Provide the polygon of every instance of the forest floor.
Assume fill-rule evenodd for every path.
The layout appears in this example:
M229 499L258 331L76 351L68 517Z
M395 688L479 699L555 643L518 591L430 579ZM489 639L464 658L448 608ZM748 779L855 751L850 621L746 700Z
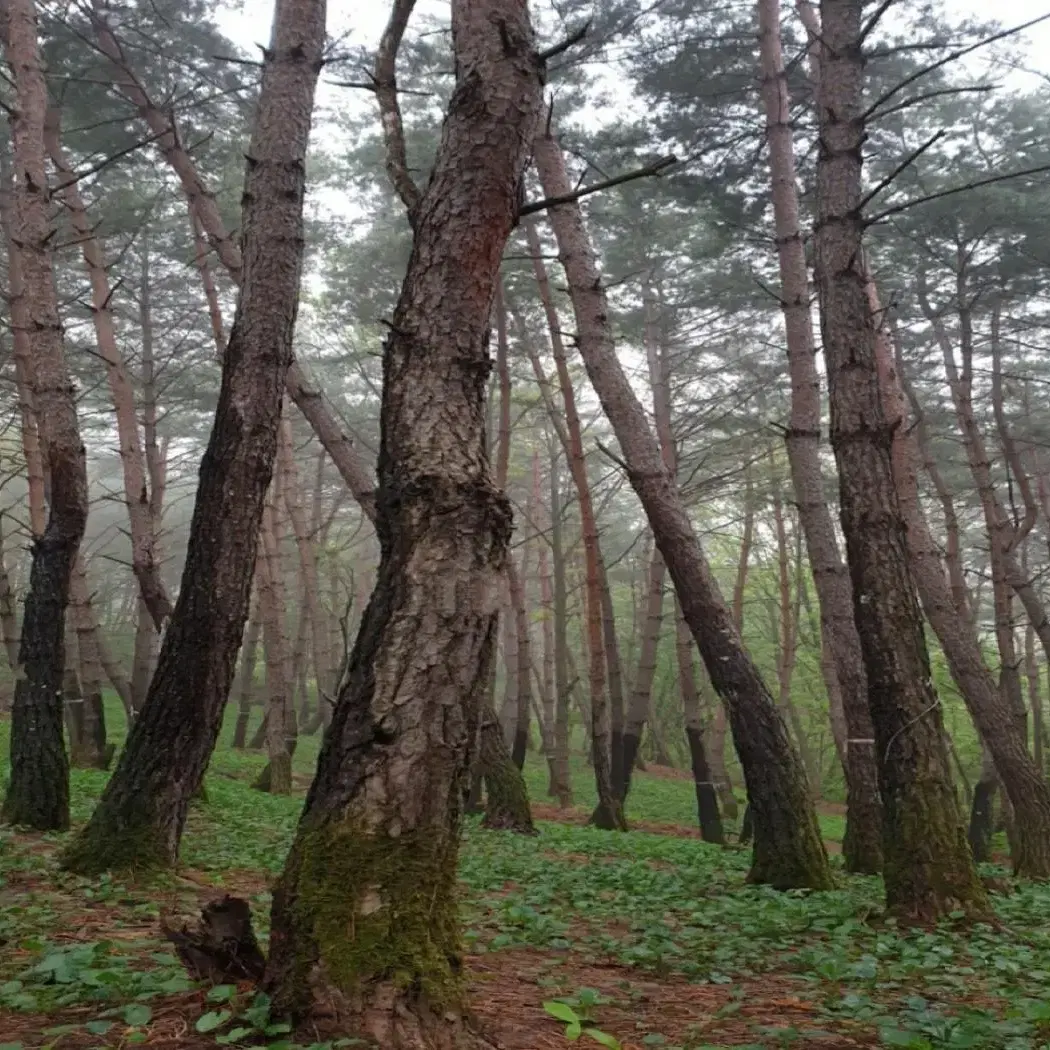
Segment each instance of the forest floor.
M586 765L578 758L574 771L579 807L566 815L544 802L533 806L541 827L536 839L468 828L460 861L472 1010L490 1040L505 1050L554 1050L568 1045L566 1016L584 1019L583 1043L688 1050L800 1047L834 1050L879 1046L997 1050L1050 1049L1050 887L1023 884L994 899L1001 925L902 931L882 917L880 880L841 875L839 889L828 894L782 893L744 885L748 852L707 846L696 838L692 783L673 771L654 769L635 778L629 805L631 834L607 833L583 826L594 796ZM249 786L264 757L220 746L207 779L207 801L194 805L177 874L147 883L73 877L58 872L53 859L65 836L34 836L0 829L0 1050L103 1050L139 1046L157 1050L207 1050L224 1045L271 1050L336 1050L338 1044L295 1043L266 1020L266 1003L248 986L205 989L190 981L160 933L160 917L194 916L205 901L228 892L250 898L259 934L267 934L270 884L288 848L316 753L316 742L305 740L296 759L300 793L290 799L264 795ZM104 773L73 772L73 821L85 820L104 783ZM832 852L842 838L841 807L828 806L820 819ZM533 798L543 799L546 774L538 760L526 767ZM6 725L0 724L0 754L6 756Z

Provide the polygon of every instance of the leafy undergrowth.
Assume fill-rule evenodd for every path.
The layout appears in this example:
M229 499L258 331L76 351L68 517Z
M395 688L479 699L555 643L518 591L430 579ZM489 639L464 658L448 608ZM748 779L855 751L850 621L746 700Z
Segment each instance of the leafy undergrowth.
M881 917L879 880L841 876L841 889L825 894L781 893L744 885L748 853L708 847L690 829L692 784L666 774L637 777L631 807L635 824L659 826L672 833L605 833L579 825L589 801L580 780L580 808L569 823L541 822L541 836L530 839L468 827L461 866L473 1008L490 1039L507 1050L553 1050L577 1036L586 1045L681 1048L754 1047L893 1047L1034 1050L1050 1046L1050 932L1042 923L1050 907L1050 887L1023 884L995 901L1001 925L902 932ZM192 916L208 898L229 890L251 898L260 934L267 933L270 882L292 837L301 799L264 796L248 786L264 760L222 748L207 781L207 801L193 805L180 872L145 884L75 878L56 871L53 858L63 836L29 836L0 830L0 1049L92 1050L142 1045L159 1050L196 1050L224 1045L287 1050L301 1045L268 1019L266 1005L250 987L205 990L191 983L158 932L160 916ZM73 773L74 818L85 819L105 779L101 773ZM542 791L542 769L529 769L533 792ZM831 813L824 831L841 832L841 818Z

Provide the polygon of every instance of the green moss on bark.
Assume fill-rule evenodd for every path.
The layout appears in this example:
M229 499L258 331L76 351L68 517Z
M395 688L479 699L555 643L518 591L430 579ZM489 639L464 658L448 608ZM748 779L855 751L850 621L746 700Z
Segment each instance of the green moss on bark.
M461 948L456 888L458 836L433 828L393 837L371 834L345 821L302 830L294 848L296 856L288 871L294 881L279 888L289 907L296 945L295 958L282 976L282 1000L294 999L310 986L315 965L321 966L321 979L353 999L364 995L366 986L389 983L424 1001L434 1013L458 1009L462 999Z
M494 830L508 830L529 835L537 834L532 819L527 789L520 769L510 759L486 768L484 778L487 798L483 826Z
M900 921L921 924L931 923L957 912L964 912L969 919L979 920L991 917L991 907L984 887L979 878L962 824L957 820L954 799L913 796L911 805L894 807L890 812L891 837L886 844L884 867L887 907Z
M60 856L60 866L66 870L85 876L93 877L103 873L116 871L143 873L171 868L173 861L168 852L163 833L143 814L132 823L125 823L118 827L94 820L82 829L70 842Z

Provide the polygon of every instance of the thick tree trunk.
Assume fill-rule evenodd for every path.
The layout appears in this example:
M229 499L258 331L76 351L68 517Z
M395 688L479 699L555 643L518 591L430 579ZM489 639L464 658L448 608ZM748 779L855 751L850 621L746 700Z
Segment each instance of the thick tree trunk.
M593 386L612 425L629 469L629 479L641 502L713 684L725 704L755 815L756 838L750 880L780 887L830 888L832 879L801 763L773 700L745 649L702 551L674 479L649 428L645 414L618 361L608 323L609 311L602 282L577 201L549 209L573 301L580 351ZM561 149L554 139L543 135L534 145L534 154L546 196L557 197L572 193Z
M516 219L525 166L541 108L540 72L525 4L518 0L452 0L452 31L457 75L431 180L410 211L415 242L385 348L377 526L381 550L379 571L286 868L274 892L270 957L265 983L277 1010L305 1022L336 1014L340 1031L392 1050L461 1047L470 1043L462 1013L461 941L456 899L461 804L495 640L499 594L511 531L510 504L492 482L486 451L484 402L490 362L486 346L494 289L504 247Z
M585 618L588 653L588 678L591 701L591 734L598 805L591 819L597 827L626 830L622 807L622 794L615 787L612 777L611 727L608 700L602 600L604 565L588 475L575 392L569 371L560 322L556 309L534 222L526 217L524 226L541 300L543 304L564 407L564 421L552 422L560 432L577 495L585 560Z
M215 422L202 463L182 582L144 708L134 723L116 769L88 825L65 851L64 864L81 872L172 864L175 860L189 802L200 784L220 728L246 618L264 500L273 473L284 376L289 365L298 304L303 232L304 163L315 89L324 47L324 0L278 0L272 43L265 56L243 199L244 282L226 354Z
M867 673L869 701L878 749L880 790L884 811L884 871L888 906L902 920L928 922L959 909L981 917L989 907L970 854L952 783L940 709L933 687L922 619L906 549L906 528L896 490L890 453L894 430L881 409L876 360L876 322L868 302L862 253L861 174L863 134L862 0L821 0L823 53L818 99L820 144L817 179L816 271L831 402L831 437L839 472L841 513L854 592L854 611Z
M675 606L676 622L676 657L687 739L697 802L698 817L702 840L723 845L725 840L719 809L717 793L713 784L705 749L703 725L692 655L693 639L676 600Z
M820 609L823 659L821 664L834 722L841 718L846 730L842 748L847 792L847 822L842 851L847 871L872 874L882 870L881 814L872 728L862 650L854 618L850 580L839 547L825 491L820 452L821 424L821 394L810 306L811 296L799 206L789 92L781 45L779 0L759 0L758 11L767 141L769 146L774 216L791 389L791 417L786 442L793 487Z
M86 458L79 431L74 388L66 362L51 258L52 236L49 183L45 159L44 128L47 106L47 87L38 43L36 9L33 0L7 0L5 25L0 29L16 95L11 120L14 160L13 239L21 249L22 291L32 372L29 377L50 489L50 511L43 534L34 538L29 589L26 600L11 724L9 781L0 820L41 830L64 830L69 824L68 760L62 733L62 684L65 659L63 625L73 564L85 527L88 508Z
M118 344L112 308L114 289L110 284L104 252L96 236L79 189L79 178L66 157L61 145L60 110L50 109L45 135L51 159L58 174L58 195L66 206L76 240L80 245L91 288L93 322L98 353L104 364L114 408L130 533L133 571L158 633L162 630L172 608L160 571L160 562L155 550L155 526L151 512L146 463L137 416L134 390L128 376Z
M884 414L891 428L894 477L905 525L908 552L925 613L940 642L951 673L982 740L992 754L1002 782L1016 814L1018 852L1013 861L1016 873L1047 878L1050 872L1050 790L1028 752L1023 729L985 663L974 620L961 612L919 499L917 477L920 458L916 432L908 425L898 363L885 328L877 332L875 342ZM872 312L882 310L872 283L867 289Z

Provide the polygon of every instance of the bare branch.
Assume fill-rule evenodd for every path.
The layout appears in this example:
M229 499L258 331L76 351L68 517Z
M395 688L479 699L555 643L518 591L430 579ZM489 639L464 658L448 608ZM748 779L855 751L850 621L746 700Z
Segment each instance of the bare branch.
M558 43L539 53L538 57L540 61L544 63L568 50L583 40L590 30L592 23L590 18L583 24Z
M1011 172L974 181L942 191L907 201L889 208L869 219L865 220L867 226L876 225L891 216L903 212L919 205L965 192L1006 181L1050 172L1050 164Z
M398 97L396 66L397 55L416 0L394 0L391 15L381 39L377 54L374 75L374 90L379 106L386 151L386 169L394 189L407 208L411 222L421 194L409 172L402 117Z
M954 50L946 56L908 76L885 92L869 106L859 119L866 122L884 103L921 78L981 48L1029 29L1050 19L1050 14L1046 14L983 39L975 43Z
M677 163L677 157L670 154L644 167L627 172L588 186L579 188L571 193L525 204L519 211L519 218L560 205L577 201L582 198L640 178L659 176L669 167Z
M891 185L901 174L947 134L946 129L940 129L924 143L906 157L863 198L858 207L858 211L862 213L866 206L885 189Z

